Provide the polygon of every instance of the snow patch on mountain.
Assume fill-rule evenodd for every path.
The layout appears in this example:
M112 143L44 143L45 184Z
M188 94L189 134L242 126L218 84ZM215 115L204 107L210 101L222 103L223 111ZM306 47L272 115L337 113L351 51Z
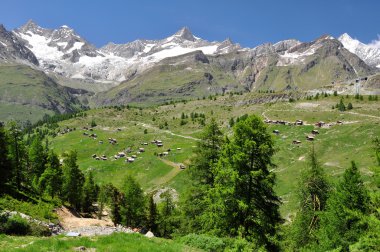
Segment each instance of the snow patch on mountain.
M227 53L241 48L238 44L233 44L229 39L222 42L210 42L194 36L187 27L181 29L173 35L161 40L138 40L125 44L118 44L110 43L103 47L98 49L91 45L84 39L79 36L74 30L66 25L54 30L42 28L32 21L28 21L28 23L14 31L14 34L26 42L26 46L35 54L45 71L51 71L70 78L81 79L103 82L119 82L126 79L129 75L135 73L136 71L140 72L152 66L156 63L168 57L174 57L199 50L208 55Z
M42 61L47 62L53 60L58 60L65 54L53 47L47 46L51 39L49 39L45 37L31 32L28 32L24 34L22 33L18 34L22 39L27 40L29 44L29 48L36 56L39 61Z

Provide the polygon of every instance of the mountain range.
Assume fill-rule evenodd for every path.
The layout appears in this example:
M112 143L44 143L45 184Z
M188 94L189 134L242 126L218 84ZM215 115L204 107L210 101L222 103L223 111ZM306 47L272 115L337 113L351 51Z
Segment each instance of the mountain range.
M284 40L273 44L269 43L252 48L244 48L228 39L220 42L216 41L211 42L195 36L186 26L169 37L158 40L137 40L124 44L109 43L101 48L97 48L66 25L53 29L42 28L31 20L24 25L12 31L8 31L0 24L0 63L27 65L36 71L43 71L51 80L63 85L90 90L89 86L102 86L102 90L89 99L91 105L102 105L131 103L161 103L175 99L194 98L212 94L233 91L293 91L315 90L336 83L350 84L354 79L375 75L380 71L380 49L353 39L346 33L337 38L328 35L324 35L310 42L302 42L295 39ZM372 83L369 93L377 93L380 85Z

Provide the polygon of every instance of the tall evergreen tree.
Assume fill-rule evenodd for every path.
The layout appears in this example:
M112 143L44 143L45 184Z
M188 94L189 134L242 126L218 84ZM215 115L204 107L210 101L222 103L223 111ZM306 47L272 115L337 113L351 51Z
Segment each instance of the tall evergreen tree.
M159 204L159 211L160 215L159 216L158 229L161 236L167 238L171 238L171 236L174 231L177 227L178 226L178 222L176 218L175 210L175 206L173 201L172 196L168 190L160 195L163 200L163 202Z
M299 187L299 208L290 233L290 238L293 250L297 250L311 243L316 241L316 234L319 227L320 217L320 213L325 210L330 187L325 174L317 159L315 151L313 146L310 153L309 162L309 167L302 175Z
M24 145L22 138L22 132L19 126L16 122L12 121L10 122L9 123L9 140L11 144L9 145L11 161L12 161L12 165L14 170L14 176L15 183L19 191L21 188L21 184L23 181L24 170L25 164L25 155L26 157Z
M63 178L63 174L58 157L53 151L51 151L48 156L47 161L46 168L45 170L39 179L38 186L41 192L45 192L47 193L53 198L56 196L61 196L62 190Z
M201 141L197 142L197 147L195 150L195 156L192 161L192 165L190 170L193 180L201 184L206 184L212 186L214 181L213 169L218 161L220 155L220 151L223 144L223 134L220 129L215 119L212 117L210 124L206 126L201 136Z
M37 184L40 177L44 171L47 158L46 153L43 147L41 137L37 134L33 139L31 144L29 148L29 153L28 157L29 161L29 173L30 175L34 185L38 185Z
M92 209L92 204L97 201L98 188L94 181L93 175L91 171L87 176L83 187L82 204L82 210L85 212L90 212Z
M148 208L147 219L147 228L155 234L157 233L157 225L159 217L159 215L157 209L156 203L154 202L153 195L150 195L149 198Z
M355 243L359 238L361 234L367 231L368 225L365 223L364 218L369 212L369 199L368 192L364 185L357 167L353 161L351 167L346 170L343 176L343 180L338 184L336 189L328 199L326 211L321 217L321 227L319 233L319 245L324 251L337 248L340 248L344 251L348 251L349 245Z
M275 182L275 174L268 169L273 166L272 157L275 152L272 139L261 119L254 115L241 118L234 128L234 138L230 142L225 144L221 156L220 160L215 170L215 180L214 189L210 191L209 195L210 201L210 210L208 211L204 220L211 223L210 227L223 235L236 236L240 235L249 240L254 240L259 246L263 246L270 250L276 250L273 240L276 233L276 228L281 220L279 212L279 206L280 202L273 189Z
M122 218L121 211L122 205L124 202L124 197L123 193L119 191L116 187L110 183L108 184L107 184L102 187L104 191L106 196L109 200L111 211L111 218L114 224L118 224L122 223Z
M1 173L0 180L0 193L5 191L5 183L7 183L12 173L12 163L9 157L9 145L8 138L5 131L4 125L0 122L0 175Z
M71 206L75 207L76 209L80 209L81 204L82 200L82 192L83 186L85 179L83 174L79 168L77 164L77 153L74 151L70 151L67 155L64 160L63 167L63 175L64 179L63 186L63 190L65 197L65 199L69 202Z
M195 156L191 162L192 164L189 168L191 181L191 185L181 203L182 213L183 211L182 224L185 232L196 232L202 230L202 226L200 223L201 214L205 211L206 207L205 197L209 188L213 187L214 181L214 175L213 171L218 161L223 143L223 134L215 120L211 118L211 122L204 129L201 136L201 141L198 142L195 151Z
M339 111L345 111L346 109L346 108L343 102L343 98L340 99L340 104L339 102L338 107Z
M139 183L131 176L127 176L125 181L124 188L124 203L121 210L122 217L123 223L127 226L137 227L143 224L145 217L144 213L145 209L145 199L143 191Z

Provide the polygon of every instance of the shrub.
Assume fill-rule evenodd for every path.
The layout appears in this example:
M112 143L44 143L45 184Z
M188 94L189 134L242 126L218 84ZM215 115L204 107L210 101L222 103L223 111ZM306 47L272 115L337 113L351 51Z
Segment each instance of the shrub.
M35 223L31 223L30 226L30 232L29 234L33 236L51 236L52 233L48 227L39 225Z
M226 245L223 240L223 239L216 237L200 234L201 235L193 234L189 234L185 236L180 238L180 242L187 245L208 251L222 251L224 250Z
M5 224L5 233L11 235L28 235L31 230L29 223L19 215L17 214L18 215L14 215L8 218Z

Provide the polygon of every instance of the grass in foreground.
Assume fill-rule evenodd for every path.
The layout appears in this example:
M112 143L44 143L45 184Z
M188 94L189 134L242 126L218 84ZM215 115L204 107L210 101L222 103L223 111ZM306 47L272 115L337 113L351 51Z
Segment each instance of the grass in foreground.
M0 236L0 251L36 251L40 252L47 251L73 251L77 248L83 246L89 251L110 251L150 251L154 252L163 251L167 252L174 251L201 251L201 250L192 248L181 244L171 240L156 238L149 239L139 234L114 233L114 234L107 236L83 237L76 238L62 237L61 236L44 238L30 237L20 237L6 236L4 235Z

